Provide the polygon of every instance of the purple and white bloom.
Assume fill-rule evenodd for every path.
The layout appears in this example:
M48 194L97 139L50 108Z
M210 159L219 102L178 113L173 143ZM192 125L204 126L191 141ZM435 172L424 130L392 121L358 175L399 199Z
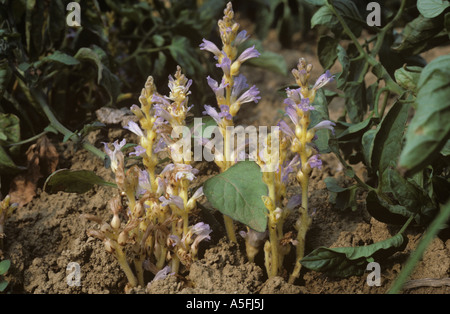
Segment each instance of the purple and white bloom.
M223 78L220 84L209 76L207 78L207 82L210 87L214 92L216 96L216 97L219 101L225 98L225 89L228 85L229 84L225 84L225 82Z
M295 209L295 208L301 204L302 200L302 196L301 194L297 194L293 196L289 199L287 206L286 204L286 209L291 210Z
M253 46L248 48L243 51L236 61L242 63L247 60L251 58L256 58L260 56L260 54L254 45Z
M138 145L134 147L135 151L134 152L130 152L129 155L132 156L140 156L146 153L146 152L145 148L140 145Z
M296 110L294 106L290 105L288 105L285 109L286 113L289 117L293 123L294 125L298 125L298 115Z
M231 95L231 99L234 100L238 98L244 90L246 90L249 86L247 83L246 77L242 74L241 74L234 78L234 83Z
M177 181L183 178L188 180L191 181L195 178L195 175L200 171L190 165L184 164L174 164L172 163L167 165L166 166L161 173L161 175L163 175L169 173L175 174L173 178Z
M295 138L295 133L290 127L284 120L280 120L277 125L284 134L287 135L290 139Z
M333 135L335 134L334 127L336 124L333 122L328 120L324 120L320 122L312 128L315 131L322 129L327 129L331 131Z
M262 98L259 96L259 92L258 88L254 85L253 86L242 94L236 101L236 103L243 104L243 103L252 102L258 103L258 100Z
M308 161L309 166L312 168L318 168L320 170L322 167L322 160L321 160L319 155L317 154L312 156L311 156Z
M261 246L264 242L264 241L267 236L267 230L263 232L258 232L250 228L249 227L247 232L243 231L240 231L239 234L253 247L257 248Z
M196 191L191 197L188 201L186 206L188 211L192 210L195 206L198 199L204 195L203 192L203 187L198 188Z
M179 196L175 195L170 195L168 199L164 196L161 196L159 199L161 203L162 206L166 206L173 205L180 209L180 210L184 210L184 203L183 199Z
M151 191L152 189L150 181L150 177L147 171L145 170L140 170L139 172L138 187L136 193L137 195L141 195L146 193L147 191Z
M166 149L167 145L163 138L161 137L158 141L156 145L154 146L153 151L155 153L161 152L162 151Z
M212 42L208 40L204 39L203 38L203 43L199 45L201 50L206 50L214 54L217 59L222 53L218 47Z
M105 152L109 157L111 161L111 168L115 173L119 165L118 164L120 158L123 162L123 154L121 150L126 144L126 140L124 138L119 144L117 140L113 143L114 148L114 152L110 150L107 143L103 143Z
M320 88L324 86L328 83L333 81L334 80L334 76L332 75L331 74L329 70L328 70L318 78L313 88L314 90L318 90Z
M222 123L222 118L227 118L225 119L231 120L231 113L230 115L228 106L224 105L221 105L221 110L220 114L214 107L208 105L204 105L205 111L202 113L208 115L213 118L218 125Z
M290 173L294 172L296 168L300 165L301 162L299 158L299 155L296 154L294 158L290 161L286 161L284 165L281 168L281 179L284 184L287 184L288 182L288 178Z
M241 30L243 31L239 32L235 39L234 44L235 46L239 46L242 43L247 40L249 36L247 35L247 31L245 30Z
M133 121L129 121L127 126L123 127L126 129L127 129L135 134L140 137L144 137L144 134L142 130L137 123Z
M223 52L224 56L220 63L216 64L216 66L222 68L223 73L224 71L225 76L229 77L230 76L231 66L231 61Z
M202 222L200 222L191 227L190 232L196 235L195 239L191 246L191 248L194 253L194 255L197 251L198 246L200 242L206 239L209 240L211 239L210 234L212 230L209 225Z
M152 281L162 280L169 276L169 275L173 275L176 273L172 272L171 271L171 267L168 265L156 273L156 274Z
M299 109L300 109L304 112L305 112L316 109L311 105L310 104L310 99L308 98L303 98L299 104L297 105Z

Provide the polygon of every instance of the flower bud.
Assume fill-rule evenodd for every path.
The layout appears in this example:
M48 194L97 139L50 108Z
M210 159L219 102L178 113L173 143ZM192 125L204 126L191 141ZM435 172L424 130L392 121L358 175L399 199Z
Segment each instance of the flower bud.
M123 246L127 243L128 239L128 233L123 231L119 234L118 239L118 244L122 246Z
M108 253L114 253L115 250L110 239L106 239L104 243L105 249Z
M100 230L104 233L105 232L111 232L111 225L107 223L103 223Z
M302 136L302 130L301 126L297 125L295 127L295 134L297 138L301 138Z
M118 215L114 215L112 220L111 223L110 222L112 228L117 230L118 229L119 229L121 224L120 219Z
M299 170L296 175L297 180L300 182L302 182L304 179L304 175L302 171L303 170Z

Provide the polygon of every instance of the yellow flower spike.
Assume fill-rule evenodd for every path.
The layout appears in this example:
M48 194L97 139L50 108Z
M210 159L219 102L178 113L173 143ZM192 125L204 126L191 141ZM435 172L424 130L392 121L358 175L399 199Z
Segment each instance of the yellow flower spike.
M263 201L265 206L269 211L270 212L274 211L275 209L275 204L274 204L272 199L268 196L263 195L262 197L261 197Z

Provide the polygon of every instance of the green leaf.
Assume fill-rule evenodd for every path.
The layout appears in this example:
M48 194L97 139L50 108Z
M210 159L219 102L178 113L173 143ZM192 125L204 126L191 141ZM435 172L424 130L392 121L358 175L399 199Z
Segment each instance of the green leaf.
M99 185L112 187L116 187L116 184L106 181L102 178L97 175L92 171L84 170L76 170L62 169L56 171L47 178L44 185L44 190L48 193L55 193L59 191L62 191L70 193L84 193L88 191L95 185Z
M191 43L187 37L177 35L172 38L171 45L169 46L169 50L173 58L182 68L187 74L193 76L197 69L201 69L201 65L198 59L193 56L197 55L192 47Z
M437 0L417 0L417 8L422 15L427 18L433 18L441 14L444 10L450 6L450 5L449 1Z
M326 273L327 275L335 277L348 277L354 275L362 275L364 272L368 263L374 261L380 260L390 256L396 252L405 249L407 242L407 238L400 233L390 238L370 245L357 247L343 247L333 248L319 247L306 256L300 261L302 265L309 269Z
M370 163L375 173L378 169L380 177L392 161L396 163L401 152L403 135L405 130L410 105L406 103L402 103L397 101L392 107L383 119L378 127L376 132L374 135L374 140Z
M0 143L5 142L14 143L20 141L20 121L18 117L16 115L8 113L7 114L1 113L0 114Z
M324 69L328 69L332 67L334 64L338 56L338 50L339 41L329 36L321 36L318 43L319 60L321 64Z
M0 275L4 275L9 269L11 264L10 261L11 260L4 260L0 262Z
M327 188L330 192L330 198L329 200L332 205L333 203L335 208L343 211L349 209L353 210L354 212L357 208L356 196L357 186L355 185L345 188L339 186L336 179L332 177L328 177L324 179L326 184Z
M77 59L67 54L60 51L55 51L54 53L45 57L44 59L47 60L55 61L66 65L76 65L80 63Z
M450 93L450 77L448 74L450 70L450 55L446 55L437 58L428 64L422 71L418 84L418 90L416 100L417 108L413 118L406 132L406 144L401 154L399 162L399 166L403 168L410 173L414 173L422 169L436 158L449 139L450 133L450 102L448 101Z
M436 36L442 31L443 23L440 18L435 18L431 19L420 15L419 16L407 24L404 28L401 35L402 39L398 45L392 47L393 50L400 53L405 56L413 56L439 45L441 45L449 38L443 38L440 36Z
M0 174L4 174L6 173L10 174L19 172L26 169L25 167L17 166L9 156L2 146L0 146Z
M424 189L411 179L403 178L396 170L387 168L383 177L383 184L382 188L384 191L388 185L388 191L392 193L396 201L410 213L408 216L412 215L416 215L415 219L419 224L424 225L429 223L436 212L436 207Z
M260 168L254 161L242 161L234 165L224 172L207 180L204 184L203 189L205 195L212 206L224 214L242 223L259 232L265 232L267 225L267 210L262 200L262 196L267 194L267 187L262 178L262 173Z
M377 193L373 191L369 191L366 197L366 208L370 215L377 220L384 223L397 225L401 225L405 223L408 218L413 214L404 207L405 206L389 204L385 199L378 197Z
M372 168L371 161L371 157L373 152L374 146L374 141L375 135L377 131L376 129L371 129L367 131L366 131L362 137L362 150L365 162L365 165L371 169Z
M97 82L99 85L102 79L103 65L100 58L96 52L91 49L86 47L81 47L77 52L74 57L78 60L83 61L88 61L92 63L96 66L97 70Z
M417 86L420 76L421 73L423 69L422 67L414 66L410 67L403 67L399 69L396 70L394 74L395 78L395 79L400 86L406 89L411 91L416 92Z
M3 292L5 290L9 283L6 281L0 281L0 292Z

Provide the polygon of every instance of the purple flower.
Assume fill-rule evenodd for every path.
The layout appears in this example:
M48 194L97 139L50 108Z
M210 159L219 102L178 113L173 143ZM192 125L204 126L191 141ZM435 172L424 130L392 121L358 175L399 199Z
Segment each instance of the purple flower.
M303 98L299 104L297 105L299 109L300 109L305 112L310 111L308 110L313 110L315 109L311 104L310 106L310 102L309 98Z
M301 204L302 200L302 196L301 194L297 194L293 196L289 199L287 206L286 204L286 209L291 210L292 210Z
M300 164L299 155L295 155L295 157L288 163L289 162L285 162L285 165L281 167L281 178L283 183L287 184L288 182L288 178L290 173L292 173L295 169Z
M285 108L286 113L294 124L294 125L298 125L298 115L295 106L289 105Z
M259 95L259 91L256 86L252 86L251 88L246 91L238 98L236 102L240 104L241 104L249 102L253 102L258 103L258 100L262 98Z
M241 95L242 92L249 87L249 86L246 81L247 81L244 75L240 74L234 80L233 91L232 89L231 98L233 99L237 99L239 95Z
M253 46L244 50L238 58L237 61L241 63L251 58L256 58L260 56L260 54L254 45Z
M308 161L309 166L312 168L318 168L320 170L322 167L322 160L321 160L319 155L317 154L312 156L311 156Z
M123 154L121 150L126 144L126 140L124 138L119 144L117 140L113 143L114 148L114 152L110 150L107 143L103 143L105 152L109 157L111 161L111 168L114 172L118 169L118 164L121 160L123 163Z
M224 91L228 84L225 84L224 79L222 79L221 83L219 86L218 82L213 79L209 76L207 78L207 82L210 87L214 92L216 96L217 99L223 99L225 96Z
M152 281L162 280L169 276L169 275L173 275L176 273L172 272L171 271L171 267L168 265L156 273L156 274Z
M192 245L191 244L191 249L196 253L199 243L205 239L210 240L210 234L212 230L209 225L202 222L200 222L191 227L191 228L190 232L196 235L196 237Z
M139 172L138 187L137 192L136 194L138 195L145 194L146 191L151 191L152 189L150 181L150 177L147 171L145 170L140 170Z
M328 69L327 71L318 78L313 88L315 90L316 90L324 86L328 83L333 81L334 79L334 75L333 77Z
M166 149L167 145L163 138L160 138L155 146L154 145L153 152L156 153L160 152Z
M280 120L277 125L279 125L278 126L284 134L291 138L295 138L295 134L294 132L284 120Z
M238 46L246 40L248 39L247 33L246 30L241 30L243 31L239 32L235 39L234 45L237 46Z
M133 121L129 121L127 126L124 127L124 129L127 129L135 134L140 137L144 137L144 133L143 132L137 123Z
M203 43L199 45L201 50L206 50L212 53L217 57L219 57L221 54L221 52L217 46L212 42L208 40L204 39L203 38Z
M227 118L225 119L231 120L232 118L230 112L229 114L229 110L228 106L224 105L222 105L220 106L221 110L220 114L216 109L211 106L207 105L204 105L205 111L203 111L203 114L206 114L213 118L217 124L220 124L222 122L222 118Z
M221 63L216 64L216 66L222 68L222 70L227 77L231 76L230 75L231 67L231 61L225 54L224 57L222 59Z
M138 145L134 147L135 151L134 152L130 152L129 155L132 156L140 156L146 153L145 147L144 149L142 146Z
M165 196L162 196L158 199L161 201L161 205L164 206L173 205L180 209L180 210L184 210L184 204L183 200L180 196L172 195L171 195L168 200Z
M325 121L322 121L313 127L312 129L316 131L322 129L328 129L333 132L332 133L333 135L335 134L334 127L336 124L334 122L327 120L323 120Z

